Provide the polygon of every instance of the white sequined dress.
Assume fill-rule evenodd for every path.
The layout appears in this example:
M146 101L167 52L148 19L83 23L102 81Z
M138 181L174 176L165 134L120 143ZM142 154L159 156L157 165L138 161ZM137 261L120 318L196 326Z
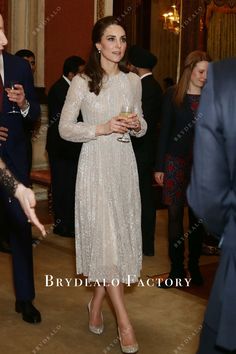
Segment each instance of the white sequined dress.
M62 112L59 127L60 134L64 139L75 142L84 142L79 159L76 185L75 214L76 255L77 273L87 276L89 282L97 281L110 283L114 279L125 284L136 282L140 274L142 260L141 229L141 209L137 169L135 157L131 143L123 143L116 140L121 134L114 133L109 135L95 137L96 125L106 122L120 113L122 104L132 103L141 121L141 130L137 133L130 131L131 135L141 136L145 134L147 126L145 121L142 117L141 100L141 85L140 78L132 73L126 74L120 71L117 75L104 78L102 89L98 96L88 90L88 77L75 76L70 86ZM83 116L83 122L76 122L80 108Z

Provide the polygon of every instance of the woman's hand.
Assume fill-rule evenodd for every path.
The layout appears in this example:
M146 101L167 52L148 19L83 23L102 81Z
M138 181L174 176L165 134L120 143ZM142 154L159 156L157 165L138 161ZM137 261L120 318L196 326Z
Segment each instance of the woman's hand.
M123 134L127 132L129 128L128 119L125 118L121 116L117 116L115 117L114 117L107 122L96 127L96 136L103 135L108 135L114 133L119 133Z
M34 193L30 188L26 188L23 184L19 183L16 189L15 196L19 201L29 221L30 222L36 226L41 232L44 237L46 233L44 226L39 222L39 221L36 215L35 210L36 202Z
M159 186L163 187L164 183L163 184L164 178L164 173L162 172L155 172L154 175L155 180Z
M131 129L137 132L140 131L141 127L141 124L139 119L136 113L132 113L134 114L129 114L128 119L127 117L126 121L128 125L129 129Z

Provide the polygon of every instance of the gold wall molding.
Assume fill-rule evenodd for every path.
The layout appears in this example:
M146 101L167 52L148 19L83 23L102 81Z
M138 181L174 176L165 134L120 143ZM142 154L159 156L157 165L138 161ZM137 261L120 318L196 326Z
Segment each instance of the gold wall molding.
M208 6L211 2L212 3L219 7L226 6L230 8L232 8L236 6L236 0L204 0L204 1Z
M95 0L94 3L94 22L95 22L99 19L103 17L112 15L113 13L113 0Z

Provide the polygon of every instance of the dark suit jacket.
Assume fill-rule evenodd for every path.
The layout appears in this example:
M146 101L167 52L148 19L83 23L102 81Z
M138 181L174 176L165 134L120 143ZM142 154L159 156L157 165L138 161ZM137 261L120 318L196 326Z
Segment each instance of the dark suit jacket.
M203 90L199 110L199 118L196 125L192 178L188 193L189 204L197 215L202 218L209 230L220 238L222 244L220 261L205 317L206 324L217 333L217 345L231 351L236 349L236 250L236 98L236 58L210 64L208 72L207 84Z
M26 98L30 104L29 114L25 117L23 117L19 109L19 114L12 114L6 113L12 110L12 102L9 101L6 92L4 92L3 103L3 110L0 114L0 126L8 127L8 137L6 142L1 142L0 151L0 155L6 163L8 167L18 180L26 184L29 184L29 164L26 145L26 138L24 130L25 125L37 120L40 114L40 108L35 95L32 73L29 65L27 61L19 57L3 52L4 72L4 86L7 87L10 81L13 80L23 85Z
M61 113L69 87L69 85L65 79L62 76L57 82L53 84L48 94L48 107L49 125L47 134L47 138L46 149L52 158L53 157L63 158L70 159L78 159L82 144L80 143L75 143L66 141L60 137L58 129L59 122ZM82 121L82 115L78 116L78 121Z
M157 139L157 128L160 121L161 108L162 94L162 90L159 84L152 75L144 77L141 81L142 87L142 108L145 119L147 123L147 130L146 134L142 137L138 139L134 138L132 140L133 146L137 161L143 164L153 165L155 160L155 155Z

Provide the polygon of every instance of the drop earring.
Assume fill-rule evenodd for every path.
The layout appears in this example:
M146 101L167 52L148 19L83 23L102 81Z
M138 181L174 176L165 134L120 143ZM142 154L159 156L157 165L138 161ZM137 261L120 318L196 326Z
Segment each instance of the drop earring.
M98 53L101 54L101 50L98 49Z

